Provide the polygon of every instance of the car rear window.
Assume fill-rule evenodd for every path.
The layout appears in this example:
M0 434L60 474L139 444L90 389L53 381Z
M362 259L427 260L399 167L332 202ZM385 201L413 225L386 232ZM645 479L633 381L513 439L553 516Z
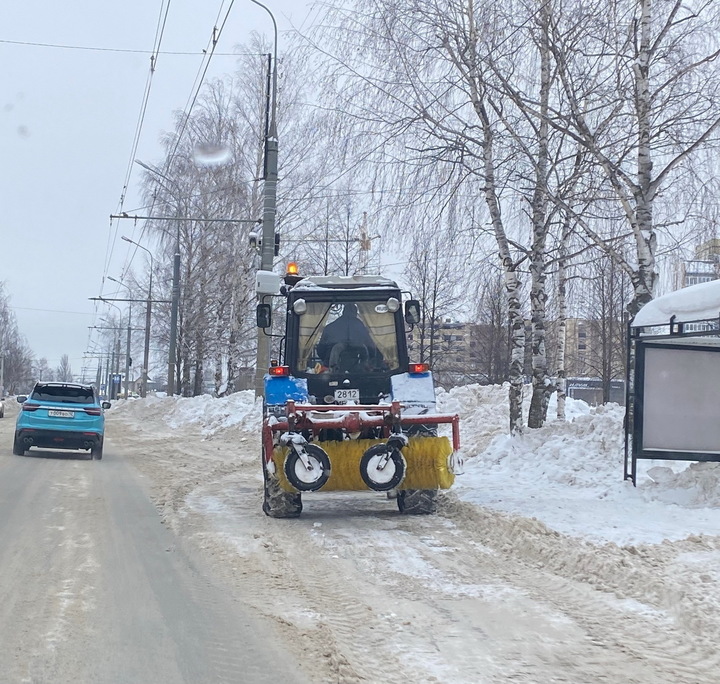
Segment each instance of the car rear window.
M50 401L68 403L94 403L94 397L92 388L76 387L48 386L41 386L35 388L30 398L38 401Z

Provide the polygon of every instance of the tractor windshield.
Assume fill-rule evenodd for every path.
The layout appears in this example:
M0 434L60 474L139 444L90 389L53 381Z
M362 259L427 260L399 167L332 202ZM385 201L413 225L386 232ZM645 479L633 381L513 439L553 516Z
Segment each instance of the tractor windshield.
M383 301L337 303L308 301L306 310L300 316L297 371L312 374L329 372L334 373L355 373L393 371L399 366L395 320L395 315Z

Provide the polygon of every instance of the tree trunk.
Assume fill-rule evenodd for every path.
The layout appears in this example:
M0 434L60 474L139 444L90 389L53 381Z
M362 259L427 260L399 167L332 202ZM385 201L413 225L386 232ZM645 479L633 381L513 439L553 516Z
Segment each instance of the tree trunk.
M549 97L551 80L550 67L550 54L548 36L548 12L547 5L543 4L540 14L541 27L540 40L540 114L537 138L538 149L535 167L535 186L532 204L533 239L530 262L531 286L530 296L532 329L532 376L533 392L528 417L528 428L541 428L547 416L547 408L553 387L549 376L545 341L546 335L545 327L547 294L546 289L546 270L545 257L547 238L547 196L548 138L549 127L548 120Z
M640 309L652 299L657 278L655 259L656 236L653 223L653 198L652 169L653 165L650 141L651 135L651 104L649 70L651 47L651 0L640 0L641 9L639 46L637 60L634 67L636 98L636 111L638 130L637 184L635 191L636 215L635 237L637 246L638 262L637 271L633 279L634 297L628 308L631 315L635 315Z
M557 403L556 416L558 420L565 420L566 388L565 356L566 350L566 330L567 308L566 296L567 280L567 245L572 231L570 217L566 215L564 221L559 250L558 265L558 282L557 297L558 319L556 361L556 379L555 383L557 395Z

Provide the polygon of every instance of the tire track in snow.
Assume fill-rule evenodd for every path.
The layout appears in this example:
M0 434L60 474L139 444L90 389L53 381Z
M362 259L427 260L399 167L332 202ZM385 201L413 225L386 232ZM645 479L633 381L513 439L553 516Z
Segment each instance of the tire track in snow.
M661 572L660 562L654 557L646 563L640 560L636 552L622 549L613 544L599 546L553 532L537 521L481 509L449 498L441 512L450 520L461 525L475 539L496 549L502 558L512 561L506 565L513 578L529 595L548 602L567 613L585 629L594 641L610 652L622 652L636 661L650 664L657 669L658 682L672 673L674 682L716 684L720 664L716 636L719 625L717 614L700 618L696 609L703 598L693 597L694 589L677 585L672 578ZM618 599L631 599L652 608L643 614L632 610Z

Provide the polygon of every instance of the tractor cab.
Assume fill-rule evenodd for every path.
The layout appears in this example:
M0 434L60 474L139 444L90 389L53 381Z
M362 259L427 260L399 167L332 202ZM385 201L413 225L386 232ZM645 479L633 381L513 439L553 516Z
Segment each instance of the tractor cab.
M375 404L391 393L391 376L407 372L409 362L405 331L406 321L402 305L402 293L395 282L379 276L311 276L300 281L288 293L284 362L293 377L306 379L308 392L316 404L348 403ZM407 323L417 322L419 308L413 300L406 302Z

